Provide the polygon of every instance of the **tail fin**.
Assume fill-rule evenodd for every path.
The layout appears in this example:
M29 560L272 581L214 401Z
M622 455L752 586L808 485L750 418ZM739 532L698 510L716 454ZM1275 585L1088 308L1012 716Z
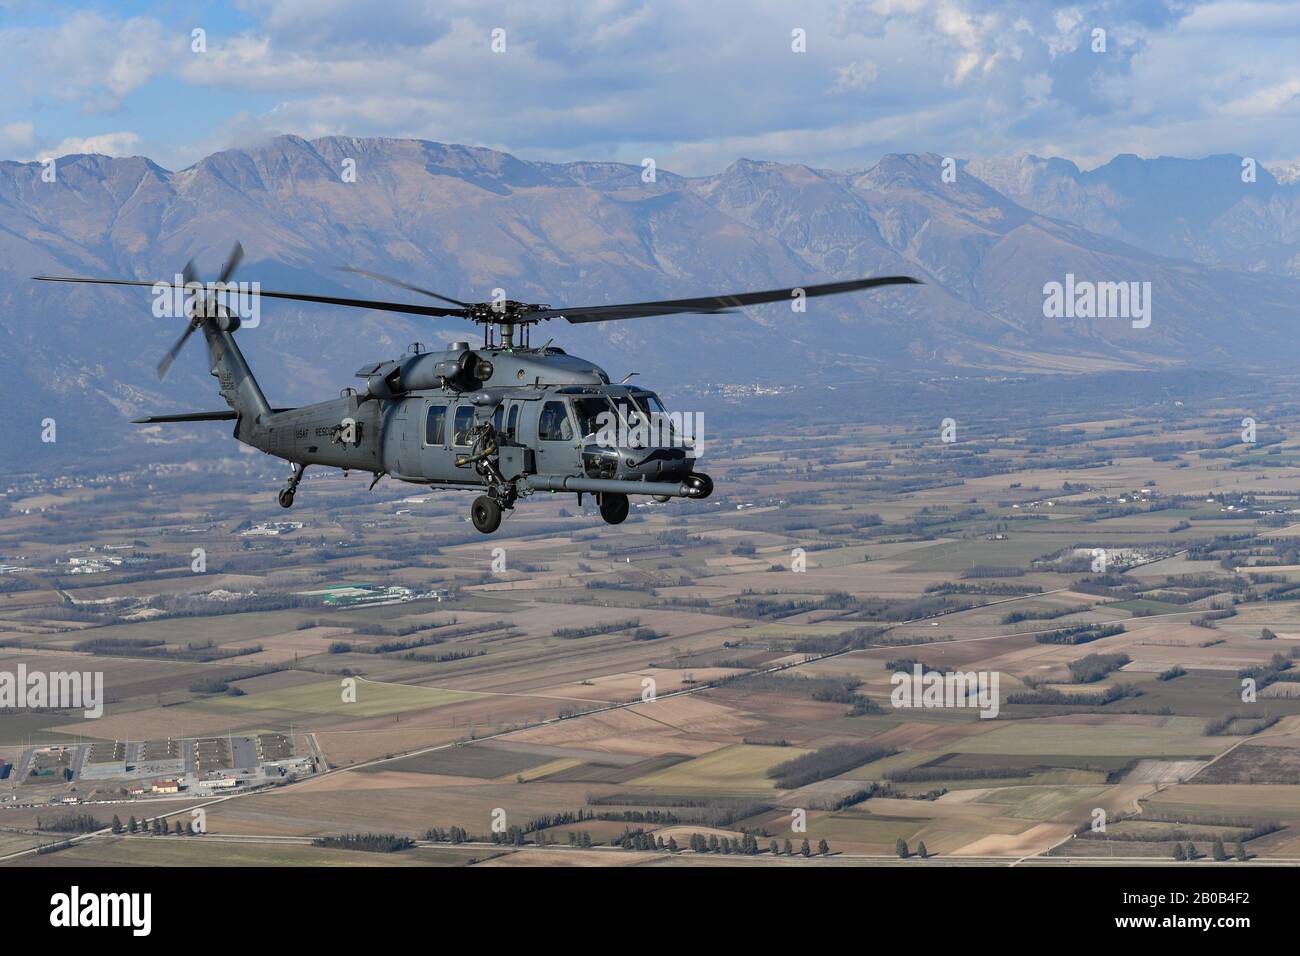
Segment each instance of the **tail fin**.
M222 317L205 319L201 326L207 342L212 367L211 374L218 379L220 394L237 415L235 437L246 443L256 445L255 437L259 431L264 432L263 417L271 414L271 409L237 345L231 332L222 327L227 324Z

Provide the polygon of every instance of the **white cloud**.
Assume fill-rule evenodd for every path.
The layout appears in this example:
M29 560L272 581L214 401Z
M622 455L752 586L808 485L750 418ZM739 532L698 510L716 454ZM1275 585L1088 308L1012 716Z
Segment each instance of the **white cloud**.
M1051 89L1051 78L1045 73L1041 72L1025 77L1022 82L1026 104L1032 107L1037 107L1047 103Z
M1293 78L1267 88L1254 91L1248 95L1229 102L1223 108L1226 114L1244 116L1266 116L1292 112L1300 105L1300 79Z
M839 68L836 72L836 81L830 89L831 93L839 93L865 89L877 79L879 72L878 65L870 61L858 61Z
M1226 2L1211 2L1200 5L1190 11L1181 28L1188 32L1213 34L1217 36L1248 35L1264 32L1271 35L1300 33L1300 7L1290 2L1255 2L1248 0L1226 0Z
M0 155L11 155L21 152L25 152L35 144L35 128L32 122L23 121L10 123L0 127Z
M144 17L112 19L95 12L77 11L51 27L15 28L0 31L0 45L15 68L15 74L31 94L79 102L87 113L119 109L124 98L175 63L180 50L188 51L188 35L169 34L158 20Z
M116 157L133 155L138 153L140 138L136 133L128 131L120 131L81 138L77 137L66 138L51 149L42 151L39 158L56 157L77 154L100 154Z

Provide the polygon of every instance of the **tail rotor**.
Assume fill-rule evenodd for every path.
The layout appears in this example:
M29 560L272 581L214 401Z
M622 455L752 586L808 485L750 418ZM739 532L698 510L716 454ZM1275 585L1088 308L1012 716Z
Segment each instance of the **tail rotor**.
M200 309L197 295L193 297L187 327L158 364L157 370L160 380L164 378L188 339L202 324L209 317L216 316L222 312L221 306L217 303L215 292L209 290ZM223 286L228 282L244 258L244 251L240 243L236 242L229 257L223 266L217 281L218 285ZM192 258L186 265L182 273L182 285L187 290L198 284L197 272Z

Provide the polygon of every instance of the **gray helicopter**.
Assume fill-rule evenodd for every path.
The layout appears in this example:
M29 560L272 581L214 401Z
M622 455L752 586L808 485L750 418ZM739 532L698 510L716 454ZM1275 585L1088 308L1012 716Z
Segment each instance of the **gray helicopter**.
M212 372L229 410L156 415L132 420L144 424L233 420L236 440L292 463L292 474L277 500L288 509L308 465L373 473L371 488L383 477L444 489L482 492L471 507L471 521L481 533L493 533L518 500L538 491L595 494L603 521L616 526L629 515L629 495L647 495L659 500L708 498L714 487L708 475L695 471L695 440L674 423L655 392L623 382L615 384L602 368L549 343L534 349L529 342L531 326L555 318L586 323L675 314L722 314L753 305L836 294L919 281L907 276L891 276L730 295L638 303L561 308L509 300L470 304L380 274L348 270L445 303L437 306L257 290L260 297L386 311L420 316L465 318L483 327L482 348L457 341L444 351L422 351L417 345L403 358L367 364L355 372L365 386L344 389L340 398L296 408L271 408L233 338L242 320L221 301L244 252L238 242L215 284L199 284L192 260L177 283L37 275L36 280L184 289L189 324L158 366L161 379L193 332L201 329L207 342Z

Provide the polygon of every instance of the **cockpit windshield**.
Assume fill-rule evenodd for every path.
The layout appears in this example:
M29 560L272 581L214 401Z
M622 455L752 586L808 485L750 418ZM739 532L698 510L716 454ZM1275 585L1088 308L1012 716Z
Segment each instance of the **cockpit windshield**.
M651 438L650 445L678 445L680 437L670 415L656 394L649 392L636 392L629 395L636 408L645 427L650 430ZM636 425L630 421L629 425Z
M666 415L667 411L657 395L653 393L644 392L642 393L635 393L632 397L651 414L661 414Z

